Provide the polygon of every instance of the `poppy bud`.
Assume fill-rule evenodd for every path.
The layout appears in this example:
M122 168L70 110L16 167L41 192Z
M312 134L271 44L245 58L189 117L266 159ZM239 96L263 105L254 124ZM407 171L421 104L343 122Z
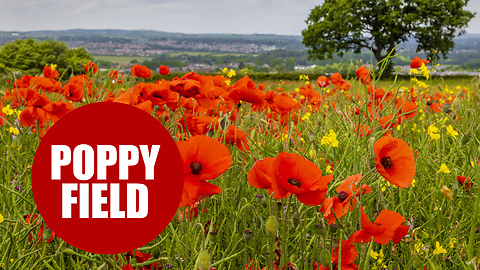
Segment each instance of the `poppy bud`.
M332 248L337 248L339 244L339 239L334 238L332 244Z
M336 223L332 223L330 226L330 231L332 234L336 233L337 229L338 229L338 225Z
M72 255L76 253L72 250L73 249L68 248L64 250L63 249L63 254L68 255Z
M269 216L266 222L266 233L271 236L275 236L278 228L277 220L276 216Z
M323 224L315 224L314 226L315 230L314 228L316 234L321 235L323 236L324 234Z
M471 134L469 133L465 133L463 136L461 141L462 145L466 145L470 140L471 138Z
M256 200L259 204L263 203L263 198L265 197L261 194L257 194L256 196Z
M451 201L453 201L453 193L447 186L443 185L441 189L441 191L446 198Z
M155 259L159 258L160 254L160 248L158 247L153 248L150 252L150 253L154 259Z
M208 236L211 242L216 242L217 238L217 235L218 233L214 231L210 232L209 231L209 236Z
M276 148L278 153L282 152L284 149L284 144L280 142L281 143L277 143Z
M292 222L293 229L296 229L298 226L300 222L301 218L300 213L296 211L292 214L291 218L291 222Z
M309 132L308 139L309 137L310 142L314 142L315 140L315 134L313 132Z
M329 267L331 263L331 256L329 252L325 249L322 249L321 253L320 254L320 263L321 263L323 267Z
M368 164L370 169L372 170L376 170L375 160L374 156L370 156L369 158L369 162Z
M209 270L211 263L210 255L209 254L206 250L201 250L197 258L196 264L198 268L198 270Z
M445 105L444 103L442 109L444 113L448 113L452 112L451 108L451 104L446 103Z
M104 263L97 269L99 270L103 270L108 269L108 265L105 263Z
M247 242L251 239L253 235L253 231L247 229L247 230L244 231L243 235L246 242Z
M43 236L43 241L48 241L50 238L52 234L52 230L50 228L46 228L44 231Z

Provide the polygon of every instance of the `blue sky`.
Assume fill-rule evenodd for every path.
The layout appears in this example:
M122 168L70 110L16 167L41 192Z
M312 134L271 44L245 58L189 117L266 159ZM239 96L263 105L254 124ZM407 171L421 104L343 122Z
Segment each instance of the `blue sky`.
M290 35L301 35L301 31L306 28L305 20L313 7L324 2L317 0L224 0L178 0L174 1L158 0L82 0L78 1L66 0L0 0L0 30L11 31L86 29L119 29L134 30L139 29L156 30L168 32L195 33L275 34ZM480 33L480 0L470 0L467 10L478 12L477 17L473 19L467 29L468 33Z

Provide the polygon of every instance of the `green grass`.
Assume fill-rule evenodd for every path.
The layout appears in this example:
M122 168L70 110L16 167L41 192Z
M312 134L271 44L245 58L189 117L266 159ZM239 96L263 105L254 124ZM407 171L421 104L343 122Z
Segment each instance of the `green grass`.
M172 264L175 269L196 269L196 259L205 249L214 268L221 269L245 269L245 265L253 259L260 268L271 265L278 258L275 249L281 249L280 264L292 263L299 269L313 269L313 263L320 260L321 250L330 254L336 240L345 240L361 228L360 207L364 208L371 223L382 210L396 211L407 220L402 224L411 226L407 236L397 244L390 242L384 245L375 243L355 244L357 255L354 262L363 269L464 269L473 269L480 251L480 238L477 232L480 196L480 168L477 164L480 157L480 91L477 78L432 79L427 90L414 89L415 96L408 96L409 91L403 91L406 99L417 97L417 114L391 130L393 136L406 142L414 154L416 171L414 183L403 190L389 183L377 171L373 159L373 145L385 132L376 120L371 123L366 115L368 102L364 87L357 79L349 80L352 87L349 92L340 92L331 84L326 91L318 87L314 78L310 78L315 91L325 95L318 109L313 112L312 105L302 104L299 110L276 121L271 120L275 107L258 109L243 101L238 108L236 120L228 121L246 133L250 150L245 153L234 145L226 143L233 161L229 169L219 177L208 181L220 187L222 191L204 200L197 206L198 216L191 219L181 217L180 211L185 213L186 209L181 207L165 231L138 251L159 255L158 259L150 259L146 264L155 262ZM121 259L116 263L112 256L88 253L70 246L61 239L54 237L52 242L36 241L39 225L25 223L23 215L37 213L31 189L30 166L41 138L28 127L21 127L13 113L6 116L8 122L1 126L0 155L0 213L5 219L0 225L0 269L96 269L103 267L118 269L127 263L127 254L117 254ZM334 175L328 187L327 198L339 196L335 189L349 176L362 173L362 184L370 185L372 192L358 197L359 201L352 212L337 220L338 230L331 230L319 210L320 206L309 206L300 202L295 195L277 200L272 198L266 189L257 189L249 184L248 177L251 168L261 159L277 156L283 151L299 155L319 168L323 175ZM159 119L175 138L188 138L179 125L190 112L184 107L182 111L166 109L166 114ZM450 112L433 113L428 106L427 98L436 96L445 100L462 95L459 105ZM289 95L305 83L296 81L276 82L264 82L268 90L284 89L283 94ZM378 86L386 90L390 88L397 95L402 95L401 86L409 89L414 86L410 80L396 81L380 81ZM382 104L379 116L397 115L398 109L392 100ZM142 79L125 77L125 83L111 87L113 92L132 87ZM374 131L367 137L359 137L354 128L359 123L368 125ZM109 74L97 74L93 81L98 86L110 86ZM457 181L458 174L472 179L472 187L466 191ZM276 230L270 236L266 231L267 220L277 220ZM325 137L333 131L336 135L338 147L325 142ZM223 130L216 129L211 136L225 143ZM433 140L429 131L434 126L438 128L439 140ZM441 192L443 184L452 191L451 200ZM55 93L46 93L52 101L65 98ZM443 163L450 169L451 173L437 173ZM118 237L135 237L136 231L132 230ZM244 234L245 229L254 232L248 242ZM11 127L19 128L20 134L12 136ZM459 134L454 136L448 131L450 126ZM437 242L445 251L438 254ZM141 264L130 261L137 269ZM301 97L297 94L293 97L300 102ZM74 102L76 108L84 104ZM21 103L19 111L27 107ZM216 237L208 233L215 231Z

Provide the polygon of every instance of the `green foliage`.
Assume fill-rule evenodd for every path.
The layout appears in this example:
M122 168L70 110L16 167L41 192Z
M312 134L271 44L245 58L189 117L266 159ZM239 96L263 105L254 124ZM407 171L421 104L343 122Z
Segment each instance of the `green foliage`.
M476 58L477 59L472 59L468 61L464 64L465 67L469 69L479 69L480 67L480 59Z
M384 59L390 51L395 53L395 46L406 41L410 38L414 38L418 43L416 52L425 51L428 57L439 59L438 51L446 58L447 53L453 49L454 45L453 39L459 29L459 35L466 33L463 29L476 14L462 9L470 2L466 0L397 0L389 1L383 0L379 1L363 0L326 0L323 5L314 7L306 20L308 27L302 31L303 43L309 48L308 52L311 59L319 59L332 58L334 54L339 53L341 57L344 52L360 53L362 49L367 49L372 51L377 61Z
M19 72L23 74L37 74L43 72L43 66L51 64L57 64L57 70L61 73L65 71L69 65L75 74L79 74L83 65L92 59L92 55L87 53L87 51L83 48L76 48L74 49L68 48L67 44L62 42L51 40L47 40L40 42L34 39L27 39L23 40L16 40L10 43L7 43L0 47L0 73L5 73L9 70Z

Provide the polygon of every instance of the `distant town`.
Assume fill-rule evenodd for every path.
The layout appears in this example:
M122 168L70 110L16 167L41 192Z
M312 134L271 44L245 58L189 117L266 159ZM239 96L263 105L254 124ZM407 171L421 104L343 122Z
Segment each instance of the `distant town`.
M349 67L353 62L355 66L370 62L371 57L370 52L366 51L361 54L348 53L341 57L335 55L333 59L317 60L308 58L308 51L302 43L302 36L263 35L259 34L249 35L219 34L187 34L140 30L92 30L74 29L76 30L52 31L12 32L0 32L0 45L19 39L33 38L40 40L50 39L65 42L71 48L83 47L99 61L102 67L107 68L131 64L140 63L154 69L163 64L169 65L173 70L186 71L192 70L208 72L215 71L223 67L236 68L248 68L253 71L272 72L316 69L320 71L336 70ZM441 59L442 66L452 71L469 70L475 71L480 68L480 35L466 34L455 39L455 49L448 54L448 59ZM400 71L415 56L425 57L424 52L416 52L416 44L413 40L400 45L398 50L402 54L393 61ZM131 60L125 63L126 58Z

